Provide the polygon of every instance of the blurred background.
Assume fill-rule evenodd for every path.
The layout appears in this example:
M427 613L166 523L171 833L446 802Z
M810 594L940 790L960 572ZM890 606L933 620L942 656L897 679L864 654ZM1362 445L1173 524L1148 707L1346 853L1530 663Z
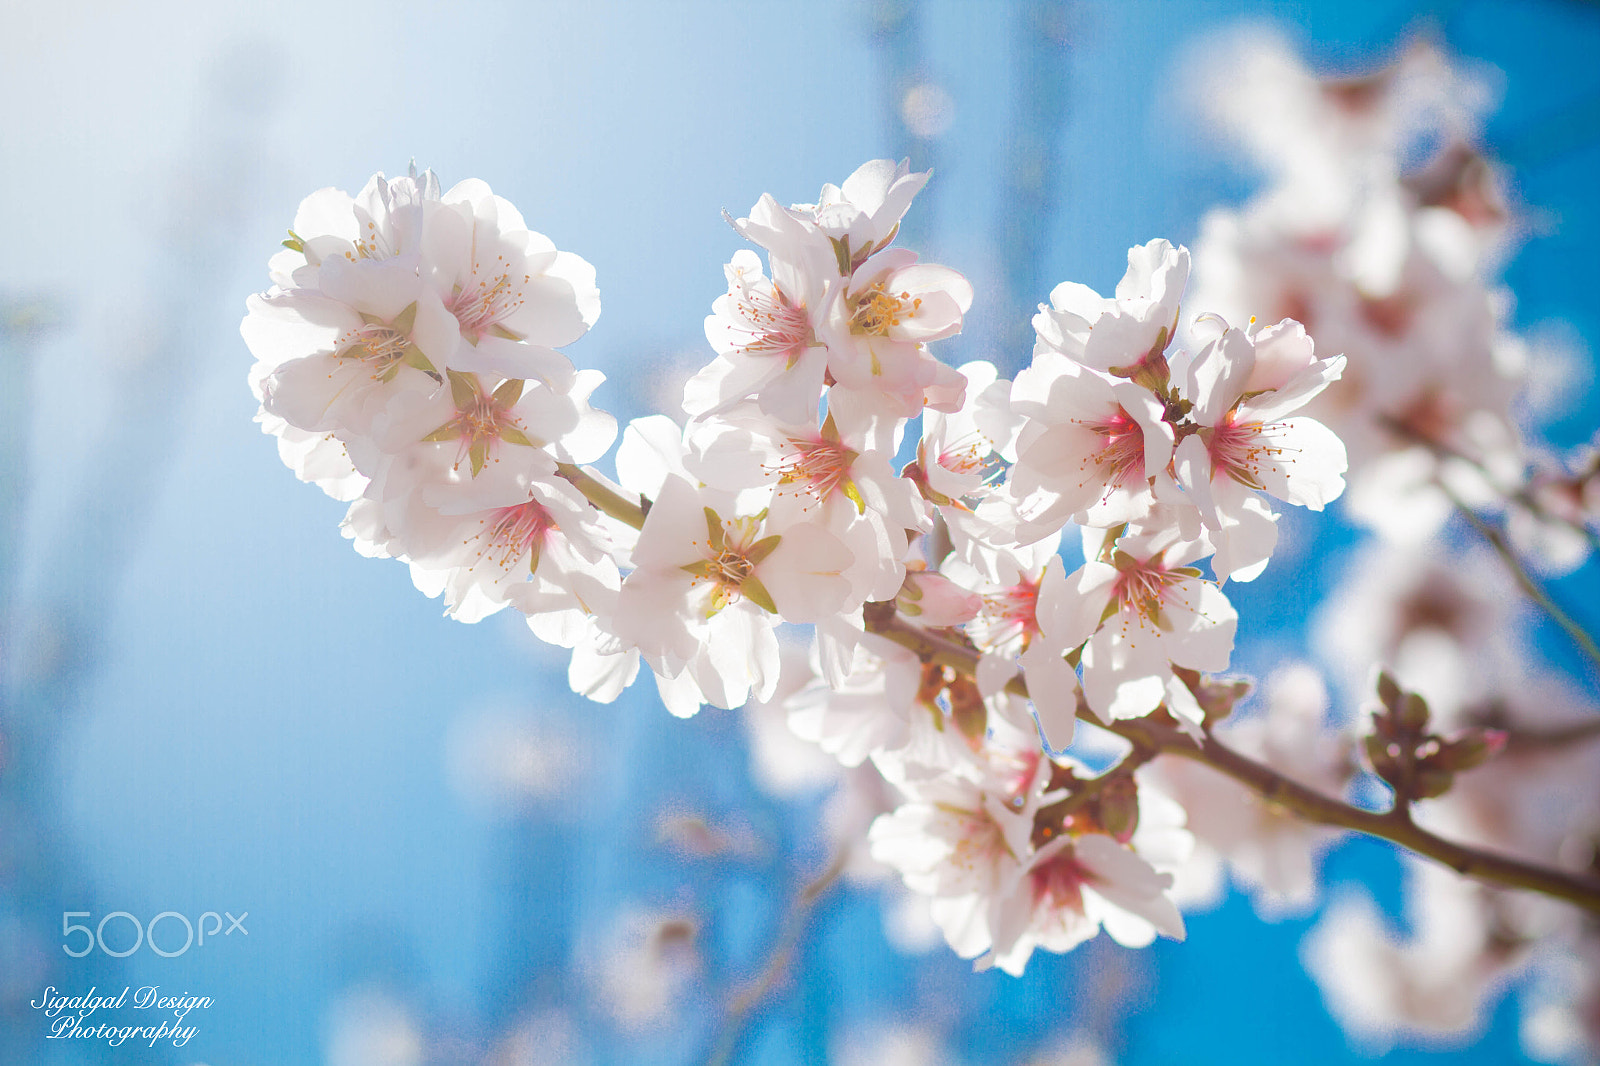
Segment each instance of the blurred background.
M1192 244L1205 208L1247 198L1257 179L1201 126L1191 87L1216 43L1265 26L1323 70L1367 71L1422 34L1470 65L1499 96L1484 143L1506 166L1525 236L1504 277L1517 298L1512 326L1584 361L1599 330L1600 7L1571 0L1239 3L957 2L373 4L61 3L0 10L4 251L0 264L0 635L0 1062L209 1064L636 1063L1056 1064L1364 1061L1386 1047L1347 1040L1299 960L1314 915L1265 924L1240 897L1190 919L1189 941L1131 953L1101 938L1067 957L1037 954L1024 979L973 971L870 881L847 879L811 902L799 893L828 863L832 761L773 734L771 718L714 710L677 722L642 683L610 707L568 692L564 656L539 645L510 611L472 627L447 621L397 564L360 559L338 533L341 506L290 476L255 425L238 322L302 196L328 184L355 192L372 172L431 166L444 182L480 176L542 232L596 266L605 311L569 355L609 376L594 401L624 419L674 407L681 380L710 357L701 328L738 240L721 213L744 214L762 191L803 202L871 157L904 157L935 172L900 241L969 275L979 294L964 336L940 352L950 362L987 357L1012 374L1029 355L1031 310L1063 279L1111 291L1132 245L1159 235ZM1306 655L1306 612L1356 550L1335 514L1292 527L1314 565L1237 588L1243 668ZM48 1019L30 1005L51 985L67 993L159 984L162 994L210 996L183 1048L47 1040ZM243 915L245 928L178 955L65 956L59 924L67 911ZM1523 1062L1514 988L1477 1030L1442 1047L1401 1044L1384 1061ZM1384 846L1356 841L1328 856L1328 879L1365 882L1398 917L1401 868ZM1538 428L1562 448L1588 439L1598 410L1584 369ZM1582 619L1598 621L1594 563L1554 586ZM120 951L132 929L112 922L104 936Z

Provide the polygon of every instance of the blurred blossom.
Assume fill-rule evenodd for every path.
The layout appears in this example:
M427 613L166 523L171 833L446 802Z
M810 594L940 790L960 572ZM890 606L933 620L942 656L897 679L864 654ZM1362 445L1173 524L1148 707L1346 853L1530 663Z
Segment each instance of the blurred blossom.
M909 131L918 138L931 139L944 134L950 127L954 119L954 100L947 91L935 83L925 82L910 86L901 97L899 112L902 120Z
M516 1022L509 1033L496 1043L482 1066L581 1066L594 1060L574 1020L562 1011L550 1010L535 1013Z
M676 910L631 909L623 912L604 934L604 943L592 964L591 979L601 1009L622 1030L634 1032L666 1024L700 974L702 963L698 941L699 924L695 916Z
M560 807L589 769L592 756L586 743L555 721L501 711L487 711L453 720L447 742L448 777L455 792L477 808L497 812L520 809L534 804ZM542 707L530 714L548 716L551 709Z
M358 988L345 993L328 1008L325 1018L324 1060L327 1066L420 1066L425 1060L424 1044L420 1028L410 1012L398 1002L380 991Z
M946 1056L942 1041L929 1029L901 1025L858 1029L848 1033L840 1040L834 1059L838 1066L951 1066L953 1060Z
M1433 863L1408 862L1407 914L1413 933L1408 939L1397 936L1369 896L1354 891L1335 900L1302 945L1303 963L1322 989L1328 1009L1355 1042L1372 1053L1382 1053L1398 1043L1460 1046L1476 1036L1486 1023L1486 1008L1511 977L1508 964L1523 956L1514 945L1497 938L1483 887Z
M1438 549L1400 548L1373 543L1356 555L1348 570L1349 577L1324 602L1313 622L1315 643L1322 657L1337 669L1345 692L1364 692L1376 665L1390 670L1403 687L1426 696L1436 713L1448 713L1485 689L1492 679L1514 669L1522 650L1510 634L1523 608L1513 583L1498 560L1482 548L1448 554Z
M1285 810L1265 802L1227 778L1199 764L1181 760L1165 760L1146 769L1143 774L1172 795L1187 812L1187 827L1195 836L1195 853L1177 873L1175 895L1183 908L1216 906L1226 892L1225 872L1250 895L1258 913L1268 919L1310 911L1319 899L1318 857L1342 834L1338 830L1312 825ZM1327 730L1328 695L1320 674L1302 663L1280 667L1265 683L1264 703L1255 715L1241 709L1214 727L1214 734L1233 749L1273 767L1295 781L1329 795L1340 796L1354 766L1349 741Z

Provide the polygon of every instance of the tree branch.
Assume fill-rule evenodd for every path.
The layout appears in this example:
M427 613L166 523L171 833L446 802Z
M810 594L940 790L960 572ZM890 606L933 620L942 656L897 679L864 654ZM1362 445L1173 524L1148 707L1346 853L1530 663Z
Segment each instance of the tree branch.
M1527 595L1554 621L1559 625L1596 666L1600 668L1600 648L1591 636L1556 603L1523 566L1501 531L1478 515L1453 492L1441 483L1440 488L1458 511L1488 543Z
M648 508L641 497L639 501L631 501L579 466L569 463L557 463L557 473L571 483L601 512L636 529L642 528Z
M1594 914L1600 914L1600 881L1493 853L1444 839L1413 823L1403 806L1385 813L1365 810L1310 789L1233 750L1211 736L1199 743L1173 725L1151 717L1121 720L1106 725L1080 711L1080 718L1113 732L1138 747L1199 762L1237 781L1265 800L1289 810L1310 822L1347 829L1384 839L1454 869L1461 874L1562 899ZM937 662L968 674L975 673L978 657L974 652L905 620L886 604L869 606L865 614L867 629L907 648L926 661ZM1011 682L1011 690L1026 697L1026 684L1020 676Z
M800 891L787 918L784 931L770 953L762 969L731 1001L716 1045L707 1066L724 1066L731 1061L750 1014L776 987L787 971L796 947L814 906L834 885L845 868L850 852L849 842L843 842L838 848L827 867Z

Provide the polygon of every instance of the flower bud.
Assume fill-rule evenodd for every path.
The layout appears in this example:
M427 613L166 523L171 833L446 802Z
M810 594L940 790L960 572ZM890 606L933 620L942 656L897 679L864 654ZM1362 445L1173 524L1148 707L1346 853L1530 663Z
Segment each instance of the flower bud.
M1127 844L1137 829L1139 818L1139 808L1136 782L1128 775L1121 775L1106 783L1098 795L1096 807L1097 821L1118 843Z
M1504 731L1491 729L1471 729L1452 739L1441 743L1438 752L1427 758L1424 763L1427 769L1435 769L1457 773L1472 769L1482 764L1505 747L1507 735Z

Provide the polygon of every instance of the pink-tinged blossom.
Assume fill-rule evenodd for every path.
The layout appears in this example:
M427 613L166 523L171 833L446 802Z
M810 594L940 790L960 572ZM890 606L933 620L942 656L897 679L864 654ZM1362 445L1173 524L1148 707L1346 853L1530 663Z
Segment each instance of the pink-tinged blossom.
M1028 690L1046 742L1052 750L1064 750L1073 740L1079 683L1073 669L1062 657L1074 646L1061 642L1066 635L1054 624L1066 589L1065 570L1056 552L1060 538L1056 533L1030 546L996 552L997 578L991 579L956 559L946 560L945 573L980 595L980 606L976 616L965 624L965 632L981 654L975 675L980 693L987 699L998 698L1021 669L1026 675Z
M895 236L901 219L915 196L932 176L930 171L910 173L908 159L896 164L888 160L873 160L862 165L839 187L824 185L816 205L795 205L792 211L807 218L832 240L840 242L848 252L840 258L857 263L889 243Z
M1298 323L1288 320L1258 332L1226 328L1187 365L1184 396L1193 405L1188 417L1199 429L1177 445L1173 464L1180 484L1195 504L1217 550L1213 566L1220 579L1250 580L1263 570L1277 541L1276 517L1255 493L1264 492L1292 504L1320 511L1343 491L1346 456L1342 442L1324 425L1308 417L1288 417L1337 379L1345 364L1342 357L1316 359L1312 342Z
M586 615L610 605L621 581L591 507L572 485L556 475L548 458L542 466L533 462L518 469L501 465L474 479L461 472L456 478L423 487L407 499L404 532L398 538L418 589L431 597L443 594L448 614L460 621L475 622L515 601L542 639L568 647L576 641Z
M600 308L593 267L578 256L560 251L543 235L530 231L518 210L479 181L470 178L444 193L438 206L429 212L422 246L424 274L455 318L464 344L453 365L459 370L519 378L559 377L565 360L548 350L576 341L595 321Z
M1054 288L1050 302L1032 319L1037 335L1035 358L1048 351L1103 374L1136 378L1141 370L1164 377L1160 362L1176 331L1180 300L1188 278L1190 260L1188 250L1160 238L1129 250L1127 271L1116 287L1114 298L1103 298L1083 284L1068 282Z
M997 939L1010 943L1008 924L1021 918L1002 895L1017 882L1031 856L1034 819L1049 777L1050 762L1035 754L1015 775L989 768L977 779L952 773L903 784L909 801L874 822L869 833L872 857L898 871L910 890L932 898L932 914L951 947L961 956L974 959L990 949Z
M828 286L803 281L804 290L789 294L765 276L755 252L741 248L725 268L729 290L713 303L713 314L705 320L705 335L719 356L685 385L684 408L693 418L711 417L747 400L753 400L763 412L785 422L801 422L814 417L818 399L822 393L827 366L827 350L815 340L807 298L820 304Z
M923 488L924 494L934 502L957 501L984 493L998 473L1002 459L1015 458L1015 439L1021 421L1010 412L1011 382L998 378L994 365L985 361L974 361L957 368L966 381L964 402L958 411L924 411L922 439L919 443L914 477Z
M926 405L945 410L958 410L966 383L959 373L930 354L925 344L958 333L973 297L972 288L963 276L948 267L918 263L914 252L889 248L861 264L853 273L843 294L830 305L828 318L819 324L819 335L828 348L828 370L847 399L843 402L830 394L830 407L842 424L877 424L917 416Z
M1063 953L1094 937L1103 927L1114 940L1126 947L1146 947L1158 933L1180 941L1186 936L1182 915L1167 894L1173 882L1172 874L1160 872L1133 849L1102 833L1088 833L1078 836L1062 835L1039 849L998 901L1005 920L994 925L994 940L988 954L978 961L1019 977L1035 948Z
M650 510L632 555L636 568L624 582L613 629L618 637L637 649L672 696L674 709L691 709L705 700L727 708L741 704L752 691L766 699L777 680L777 644L773 630L780 621L813 622L837 612L850 590L841 573L853 559L842 543L820 527L793 527L783 536L766 529L763 514L739 514L732 494L694 486L674 474L666 478Z
M1148 715L1164 702L1177 717L1198 726L1202 713L1190 690L1171 672L1174 665L1211 673L1227 668L1238 616L1221 590L1189 565L1210 551L1205 541L1177 541L1176 522L1152 527L1164 531L1120 537L1106 561L1092 560L1070 577L1048 623L1067 649L1086 641L1081 660L1083 689L1090 708L1105 720Z
M1069 521L1105 528L1146 517L1157 500L1156 481L1170 482L1167 470L1175 442L1172 428L1164 419L1165 405L1147 389L1130 381L1114 382L1053 353L1042 353L1015 378L1010 408L1024 419L1016 444L1017 461L1010 471L1006 489L1020 513L1015 539L1025 544L1057 531Z
M861 434L842 431L830 417L818 428L814 420L796 425L776 422L745 405L727 412L722 419L692 424L688 429L690 451L685 460L687 469L708 485L733 492L763 489L770 495L767 527L778 534L796 525L819 526L834 535L851 553L854 562L843 573L853 589L847 602L851 610L865 601L891 599L900 587L906 570L901 560L907 538L929 527L913 483L894 474L888 457Z

